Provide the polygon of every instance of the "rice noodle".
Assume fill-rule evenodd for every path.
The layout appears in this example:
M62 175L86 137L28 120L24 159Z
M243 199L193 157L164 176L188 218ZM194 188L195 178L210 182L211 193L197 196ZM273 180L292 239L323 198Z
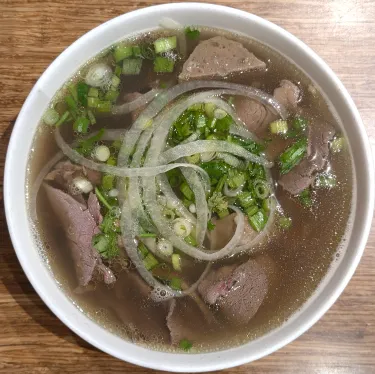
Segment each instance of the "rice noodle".
M162 89L151 89L151 90L134 100L120 105L115 105L112 110L112 114L117 115L121 115L129 113L134 111L146 105L147 104L163 91Z
M168 163L172 162L182 157L190 156L198 153L209 152L224 152L236 155L245 159L246 160L259 164L268 168L272 167L273 163L262 156L258 156L249 152L245 149L239 145L225 141L219 140L197 140L197 141L184 144L176 146L162 153L161 158L161 162Z

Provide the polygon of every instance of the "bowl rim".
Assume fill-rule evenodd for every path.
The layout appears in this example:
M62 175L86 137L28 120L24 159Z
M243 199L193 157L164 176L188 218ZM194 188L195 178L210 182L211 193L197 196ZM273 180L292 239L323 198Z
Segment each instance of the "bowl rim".
M310 328L332 305L342 292L353 275L362 255L370 231L374 206L374 179L371 152L366 132L357 109L349 94L337 77L324 61L304 43L282 28L262 18L244 11L224 6L205 3L176 3L158 5L129 12L108 21L91 30L78 39L56 58L39 79L28 96L19 114L13 129L7 153L4 177L4 196L6 217L12 242L22 267L32 285L44 302L60 320L79 336L97 348L111 355L134 364L154 369L181 372L201 372L217 370L233 367L264 357L292 341ZM361 171L366 177L365 196L367 196L367 205L361 213L363 224L359 230L360 234L354 254L346 266L346 271L335 278L332 292L326 292L327 286L319 295L319 300L312 298L304 306L301 311L289 319L287 324L290 328L280 332L285 324L255 341L267 345L249 352L252 342L221 351L191 355L152 351L141 346L127 342L113 335L86 317L77 309L75 313L65 303L71 303L61 291L55 295L48 291L41 278L51 278L50 274L35 274L36 270L27 261L25 244L30 242L30 234L24 236L17 223L17 214L24 211L25 203L15 202L16 184L18 180L13 171L19 162L16 155L17 142L23 135L23 128L41 82L62 63L68 58L72 49L87 42L94 36L105 32L108 26L133 17L156 14L168 11L183 10L203 10L221 13L225 16L240 17L252 23L262 26L280 35L286 40L304 51L315 65L328 77L337 88L340 99L346 104L355 124L357 139L363 149L362 157L365 161ZM303 313L315 305L314 310L308 318ZM115 348L113 343L119 343L125 352ZM62 306L71 312L69 315ZM269 345L271 335L273 343ZM98 335L93 334L94 329Z

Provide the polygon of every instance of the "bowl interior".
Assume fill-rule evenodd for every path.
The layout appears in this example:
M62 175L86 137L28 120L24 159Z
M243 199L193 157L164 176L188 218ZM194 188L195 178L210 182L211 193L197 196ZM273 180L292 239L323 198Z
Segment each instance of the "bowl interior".
M112 355L135 364L162 370L198 372L222 369L252 361L272 352L296 338L320 318L341 293L354 272L362 254L369 232L373 208L374 188L373 171L367 137L359 115L348 93L333 73L319 57L295 37L273 24L250 14L230 8L207 4L181 3L151 7L126 14L104 24L85 35L62 53L50 66L36 84L22 108L13 131L7 157L5 175L5 200L8 225L17 255L26 274L36 290L47 305L63 322L84 339L100 349ZM175 354L152 351L125 341L105 330L90 320L73 305L56 285L52 276L41 261L30 231L25 200L19 196L26 196L25 181L28 157L38 122L50 100L67 79L85 62L105 48L128 35L155 28L162 17L170 17L185 25L198 24L225 29L252 37L268 45L282 53L303 69L330 99L348 137L353 159L357 189L354 199L352 233L346 242L347 248L336 269L323 283L308 303L285 324L261 338L241 346L223 351L201 354ZM367 204L356 204L359 195Z

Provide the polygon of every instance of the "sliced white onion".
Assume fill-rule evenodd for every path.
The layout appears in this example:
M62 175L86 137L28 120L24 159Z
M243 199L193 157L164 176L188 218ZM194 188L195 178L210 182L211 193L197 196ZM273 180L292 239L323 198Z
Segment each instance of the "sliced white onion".
M192 231L192 227L191 223L187 220L182 218L178 218L173 221L173 227L176 234L184 238L190 235L191 231Z
M243 167L245 163L234 156L228 153L218 152L217 154L217 158L222 160L229 165L236 168L241 168Z
M98 145L94 150L94 156L97 160L101 162L105 162L109 159L110 155L110 151L108 147L105 145Z
M112 71L110 67L104 63L96 63L90 67L86 75L85 80L86 84L93 87L107 87L110 85L112 76L113 75Z
M93 186L91 182L87 179L79 176L79 177L74 178L72 182L73 187L80 193L84 193L86 194L92 191L93 190Z
M109 196L114 198L118 197L119 193L118 189L114 188L115 189L111 189L108 193Z
M158 240L157 245L157 251L163 255L166 256L171 256L173 253L173 247L171 243L167 240L163 238L162 238Z
M189 209L190 212L194 214L196 213L196 208L195 204L190 204Z
M224 152L236 155L245 159L252 162L262 165L265 167L269 168L273 166L273 162L269 161L264 157L253 154L249 152L245 149L239 145L225 141L219 140L197 140L197 141L181 145L176 146L162 153L161 158L161 163L169 163L174 161L182 157L190 156L197 153L210 152Z
M200 154L201 161L204 162L208 162L215 158L216 154L216 152L204 152Z
M146 105L151 101L164 90L160 89L151 89L151 90L134 100L120 105L115 105L112 109L112 114L119 115L127 114L128 113L132 112Z

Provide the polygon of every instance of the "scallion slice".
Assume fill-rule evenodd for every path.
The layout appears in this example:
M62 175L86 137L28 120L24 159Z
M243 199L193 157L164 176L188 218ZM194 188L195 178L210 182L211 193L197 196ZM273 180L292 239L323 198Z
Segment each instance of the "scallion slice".
M141 71L143 60L139 58L126 58L128 59L124 59L123 64L122 73L125 75L139 75Z
M177 47L177 38L176 36L173 36L169 37L161 38L157 39L154 43L154 46L155 52L159 54L162 53L167 52Z
M55 109L51 108L47 109L43 116L43 122L47 125L52 126L56 124L58 122L59 118L59 114Z

